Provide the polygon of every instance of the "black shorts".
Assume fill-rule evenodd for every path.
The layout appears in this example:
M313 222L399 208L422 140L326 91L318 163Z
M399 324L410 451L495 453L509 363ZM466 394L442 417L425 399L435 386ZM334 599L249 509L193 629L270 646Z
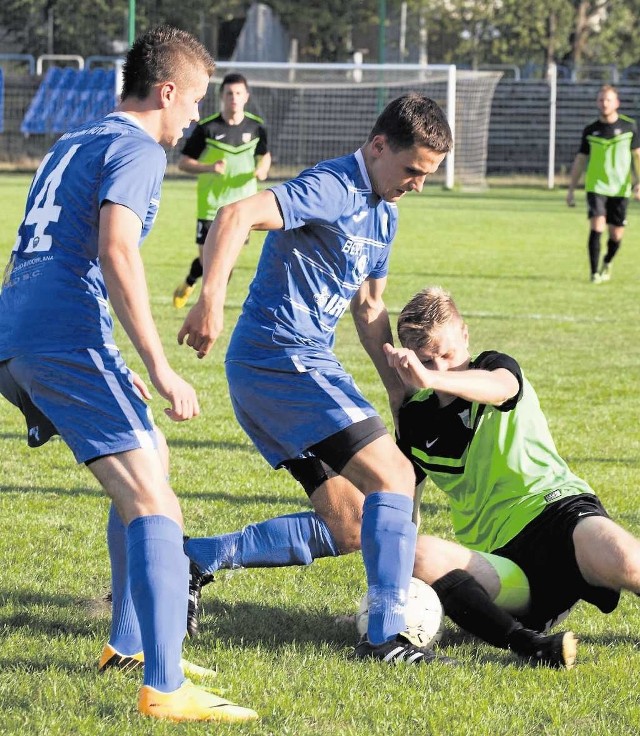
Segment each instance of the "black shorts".
M590 192L587 193L588 215L589 220L594 217L606 216L606 223L613 226L622 227L627 224L626 217L628 202L628 198L620 197L610 197Z
M317 488L329 478L340 473L349 460L361 449L376 439L388 433L386 428L380 417L374 416L355 423L338 432L313 446L301 457L289 460L281 464L304 488L309 498Z
M208 232L213 221L213 220L198 219L197 222L196 241L196 245L203 246Z
M562 614L566 612L579 600L584 600L596 606L604 613L611 613L617 606L620 596L619 591L589 585L583 578L576 561L573 540L573 530L582 516L609 516L597 496L588 493L563 498L551 504L506 545L491 553L510 559L521 567L529 580L531 599L531 608L526 614L518 617L524 626L539 631L545 630Z

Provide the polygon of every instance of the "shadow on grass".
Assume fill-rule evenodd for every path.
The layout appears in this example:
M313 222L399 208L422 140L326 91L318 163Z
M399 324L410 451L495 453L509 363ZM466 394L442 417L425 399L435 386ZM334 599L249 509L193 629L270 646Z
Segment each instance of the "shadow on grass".
M65 488L58 486L44 486L32 485L26 486L0 484L0 494L10 494L21 495L29 493L37 493L50 494L56 496L64 496L77 497L81 496L94 497L107 497L102 489L86 487Z
M53 594L37 593L27 589L20 590L0 590L0 607L11 607L12 613L0 611L0 630L23 630L30 635L37 634L52 636L66 635L87 637L95 635L97 614L92 608L95 602L63 594ZM102 609L101 616L108 609Z

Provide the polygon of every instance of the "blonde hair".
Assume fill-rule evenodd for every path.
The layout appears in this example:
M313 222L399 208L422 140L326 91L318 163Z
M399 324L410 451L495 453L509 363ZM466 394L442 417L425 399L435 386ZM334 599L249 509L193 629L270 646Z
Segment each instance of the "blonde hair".
M619 99L619 94L617 88L609 84L603 84L599 90L598 94L603 94L609 92L610 92L614 93L617 98Z
M418 350L430 347L434 336L439 329L453 320L462 322L462 317L450 293L439 286L430 286L417 293L404 307L399 316L397 326L398 336L403 347Z

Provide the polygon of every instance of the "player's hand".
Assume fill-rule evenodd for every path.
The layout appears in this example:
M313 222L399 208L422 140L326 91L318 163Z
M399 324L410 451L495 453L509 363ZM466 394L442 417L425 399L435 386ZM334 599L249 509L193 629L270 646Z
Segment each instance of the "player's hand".
M387 342L383 347L389 366L395 369L403 383L407 388L428 387L428 376L429 372L422 364L413 350L406 348L396 348Z
M160 395L170 402L171 406L163 411L173 421L179 422L191 419L199 415L200 411L197 396L194 388L167 365L150 375L151 381Z
M152 399L152 396L146 384L140 376L135 372L130 370L131 379L134 386L140 393L144 399L148 401Z
M633 194L633 198L636 200L640 200L640 183L636 183L633 188L632 192Z
M212 166L212 172L221 175L225 173L227 164L226 160L222 159L215 162Z
M223 317L221 311L219 315L214 311L207 308L198 300L188 313L178 335L178 342L181 346L185 342L197 352L197 357L201 359L208 354L223 329Z
M574 207L575 205L575 196L573 190L569 190L567 193L566 198L566 202L569 207Z

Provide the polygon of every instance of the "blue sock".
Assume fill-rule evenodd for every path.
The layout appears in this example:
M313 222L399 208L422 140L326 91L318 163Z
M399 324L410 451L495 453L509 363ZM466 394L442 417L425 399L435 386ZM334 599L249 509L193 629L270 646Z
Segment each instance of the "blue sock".
M414 564L417 529L412 521L413 501L408 497L397 493L379 492L368 495L364 502L361 538L363 559L367 575L369 612L368 625L368 639L373 644L379 644L392 639L405 628L404 607L406 603L409 584Z
M113 504L111 504L108 521L107 532L107 538L111 567L112 613L111 628L109 643L121 654L130 655L142 652L142 640L137 616L131 595L129 580L127 560L127 534L126 529Z
M185 551L203 572L213 573L219 569L231 569L241 567L276 567L296 565L308 565L315 559L340 554L332 535L326 523L315 512L303 512L279 517L247 526L237 532L209 538L190 538L185 545Z
M183 552L183 534L177 523L165 516L155 515L138 517L131 522L127 528L129 569L131 592L140 625L145 662L144 671L144 683L164 692L171 692L179 687L185 679L180 665L182 644L186 631L187 599L188 595L188 559Z

